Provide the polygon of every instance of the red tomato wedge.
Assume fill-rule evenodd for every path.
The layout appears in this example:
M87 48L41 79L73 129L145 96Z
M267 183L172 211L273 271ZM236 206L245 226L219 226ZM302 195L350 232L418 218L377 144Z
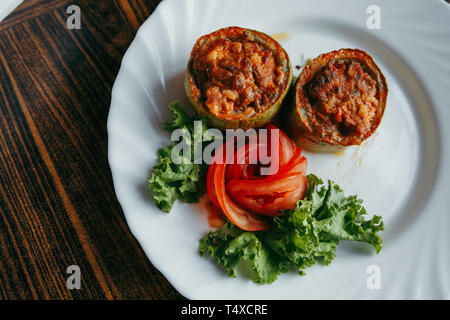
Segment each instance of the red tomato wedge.
M225 176L226 164L220 164L216 166L214 173L214 178L215 190L219 205L223 212L231 222L240 228L247 231L260 231L268 229L269 225L265 220L250 212L242 208L233 201L227 194L225 188Z
M270 194L280 193L280 189L284 192L292 191L297 189L297 184L302 175L294 173L295 174L286 174L282 177L272 177L264 179L252 180L232 180L228 182L226 186L227 190L230 194L237 194L242 193L249 196L265 195Z
M249 142L235 151L233 156L225 155L227 149L234 148L236 144L234 140L229 140L217 151L213 162L209 167L207 175L207 189L210 201L221 210L228 220L243 230L252 231L266 230L269 226L266 216L275 216L280 214L280 210L293 209L298 201L302 198L307 185L306 173L307 161L301 154L302 150L283 132L270 123L266 126L267 134L259 133L257 141Z
M243 193L233 193L232 197L244 208L251 211L262 215L271 216L275 216L280 214L280 210L291 209L295 208L297 202L302 197L307 185L307 181L305 175L299 175L297 183L297 189L296 189L282 193L274 193L270 195L265 195L257 197Z

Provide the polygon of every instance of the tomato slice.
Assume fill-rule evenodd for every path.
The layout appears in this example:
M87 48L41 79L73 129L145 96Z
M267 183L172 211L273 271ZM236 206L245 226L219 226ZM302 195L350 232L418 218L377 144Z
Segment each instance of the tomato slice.
M218 207L220 207L219 203L217 199L214 182L214 173L216 166L215 164L211 164L208 169L207 174L207 192L209 197L213 204L217 206Z
M225 176L226 164L217 164L214 173L214 182L216 193L217 198L219 205L223 212L231 222L240 228L247 231L258 231L267 230L269 226L267 222L263 218L259 217L252 213L242 208L235 203L227 194L225 188Z
M232 180L228 182L226 186L227 190L230 194L243 193L250 196L257 195L265 195L280 192L281 189L284 192L291 191L296 189L296 184L301 174L292 173L294 174L287 174L283 176L269 176L269 178L254 180Z
M307 180L305 176L299 176L298 180L297 189L288 192L276 194L260 196L253 196L242 193L233 194L232 196L237 203L242 207L253 212L263 215L270 216L276 216L280 215L280 210L294 209L298 201L303 195L307 185Z
M212 203L234 224L243 230L252 231L260 231L265 230L269 227L268 222L263 216L275 216L280 214L280 210L293 209L298 201L304 194L307 184L306 174L307 164L306 158L301 155L302 151L285 133L269 123L266 127L269 135L263 139L259 135L256 143L248 143L236 150L234 156L230 157L225 151L229 148L235 148L235 140L231 139L225 142L216 154L212 163L208 169L207 176L207 191ZM278 140L278 148L273 150L271 130L278 130L278 134L274 135ZM261 158L264 154L271 157L264 160L271 160L268 164L261 164ZM270 167L269 175L262 175L263 166ZM249 163L250 159L258 163Z
M293 141L281 130L276 127L272 124L267 124L266 127L270 133L270 130L278 130L279 132L279 149L280 167L282 167L288 163L294 156L294 152L298 149L301 154L301 148L297 147ZM269 137L271 136L270 134Z

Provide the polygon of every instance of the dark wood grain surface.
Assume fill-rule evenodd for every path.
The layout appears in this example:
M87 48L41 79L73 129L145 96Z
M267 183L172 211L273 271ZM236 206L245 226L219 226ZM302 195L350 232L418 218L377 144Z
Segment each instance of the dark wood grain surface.
M111 98L111 89L119 68L122 57L140 26L150 15L160 1L153 0L26 0L13 13L0 24L0 299L167 299L182 298L167 281L151 264L130 232L114 193L111 175L107 160L107 137L106 124ZM67 7L73 3L81 7L82 30L70 30L66 27ZM66 285L68 265L78 265L81 270L81 290L69 290Z

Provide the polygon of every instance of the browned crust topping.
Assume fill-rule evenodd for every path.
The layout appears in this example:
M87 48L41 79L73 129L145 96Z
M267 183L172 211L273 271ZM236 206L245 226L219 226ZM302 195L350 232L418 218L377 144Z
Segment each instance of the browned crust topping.
M307 84L308 88L308 97L311 103L316 106L315 121L315 126L334 126L340 135L347 135L350 133L359 136L364 136L367 132L371 130L371 125L376 113L376 109L378 104L376 82L368 73L364 71L360 63L352 61L343 62L341 61L330 61L322 70L317 73L312 81Z
M277 57L278 52L272 49L277 47L284 55L284 51L275 40L261 33L237 27L231 27L216 31L199 39L193 49L188 67L192 76L190 85L193 98L206 106L211 114L223 118L250 117L257 113L263 112L275 102L284 88L282 84L284 79L282 68ZM267 46L265 42L270 42L271 48Z
M359 144L376 130L383 116L387 94L387 87L384 77L369 55L363 51L356 49L343 49L321 55L306 66L299 79L296 90L296 105L297 115L301 122L297 128L303 137L312 143L316 142L320 144L339 145L343 146Z

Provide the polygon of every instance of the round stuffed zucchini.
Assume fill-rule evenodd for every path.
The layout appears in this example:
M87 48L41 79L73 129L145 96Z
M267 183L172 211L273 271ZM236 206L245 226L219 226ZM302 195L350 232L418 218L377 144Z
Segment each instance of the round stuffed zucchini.
M188 64L185 79L185 89L189 101L197 113L208 119L209 125L220 129L231 128L240 128L245 129L262 126L271 121L279 109L281 104L289 89L292 79L292 70L288 55L278 42L262 32L238 27L228 27L203 36L197 40L192 50Z
M316 152L335 152L340 151L347 146L360 144L374 133L380 123L384 113L388 91L386 81L380 69L366 52L356 49L341 49L328 53L322 54L305 66L298 79L294 88L291 107L287 115L288 127L297 144L305 149Z

